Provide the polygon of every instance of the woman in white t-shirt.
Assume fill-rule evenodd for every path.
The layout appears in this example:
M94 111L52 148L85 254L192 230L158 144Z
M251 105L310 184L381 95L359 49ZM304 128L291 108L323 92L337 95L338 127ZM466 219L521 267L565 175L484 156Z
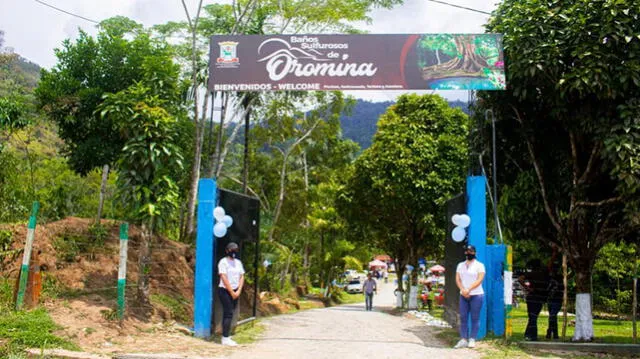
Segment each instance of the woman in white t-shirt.
M484 299L484 292L482 286L482 282L485 276L486 271L484 265L476 259L476 248L471 245L465 246L465 255L467 260L458 264L456 272L456 283L460 291L459 311L460 313L460 341L456 344L455 348L474 347L479 328L480 314ZM470 333L468 328L469 317L471 317L471 329Z
M218 264L218 271L220 278L218 294L223 307L223 312L222 331L223 329L222 345L236 346L238 344L230 338L230 332L233 315L237 305L244 283L244 270L242 262L236 258L239 248L236 243L232 242L226 246L225 252L226 256L221 259Z

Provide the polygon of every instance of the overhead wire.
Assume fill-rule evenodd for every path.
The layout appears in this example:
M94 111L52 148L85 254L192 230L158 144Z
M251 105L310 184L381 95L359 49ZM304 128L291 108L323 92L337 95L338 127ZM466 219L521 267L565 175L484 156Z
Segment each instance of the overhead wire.
M492 13L484 11L472 8L454 4L443 1L435 0L426 0L428 1L441 4L444 5L457 8L466 10L478 13L489 15Z
M100 22L88 18L68 11L57 7L47 3L41 0L33 0L36 2L40 4L48 7L60 12L62 12L68 15L79 18L92 23L99 24Z

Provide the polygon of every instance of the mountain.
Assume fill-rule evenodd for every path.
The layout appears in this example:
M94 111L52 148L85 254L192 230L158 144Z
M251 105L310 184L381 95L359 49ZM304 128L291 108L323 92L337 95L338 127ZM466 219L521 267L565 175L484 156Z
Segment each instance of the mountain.
M4 52L0 48L0 96L6 96L15 90L22 94L30 94L37 85L40 75L40 67L36 64L16 54Z
M374 102L358 99L355 104L350 113L342 116L340 120L341 124L343 137L350 139L359 144L362 150L368 148L371 144L372 138L376 131L377 127L377 122L379 118L387 109L387 108L395 103L391 101L381 102ZM464 112L469 114L468 103L463 101L449 101L450 107L459 108Z

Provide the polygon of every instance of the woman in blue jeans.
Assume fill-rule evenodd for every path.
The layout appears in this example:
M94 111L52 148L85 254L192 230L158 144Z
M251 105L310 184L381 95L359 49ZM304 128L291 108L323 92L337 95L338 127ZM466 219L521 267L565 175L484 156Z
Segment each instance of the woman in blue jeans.
M484 265L476 259L476 248L469 244L465 249L466 260L458 264L456 272L456 283L460 291L460 300L459 304L460 320L460 334L461 338L454 348L474 348L479 328L480 314L484 299L484 292L482 286L482 282L485 276L486 271ZM469 316L471 319L471 329L469 333Z

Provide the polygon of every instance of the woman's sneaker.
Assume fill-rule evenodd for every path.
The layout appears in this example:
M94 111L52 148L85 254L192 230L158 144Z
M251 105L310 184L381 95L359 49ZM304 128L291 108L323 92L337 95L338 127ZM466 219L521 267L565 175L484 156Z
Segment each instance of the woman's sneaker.
M475 339L469 339L468 346L468 348L475 348L476 344L476 343Z
M465 348L468 346L468 341L465 339L461 339L454 347L454 349Z
M222 337L221 344L227 346L237 346L238 344L229 337Z

